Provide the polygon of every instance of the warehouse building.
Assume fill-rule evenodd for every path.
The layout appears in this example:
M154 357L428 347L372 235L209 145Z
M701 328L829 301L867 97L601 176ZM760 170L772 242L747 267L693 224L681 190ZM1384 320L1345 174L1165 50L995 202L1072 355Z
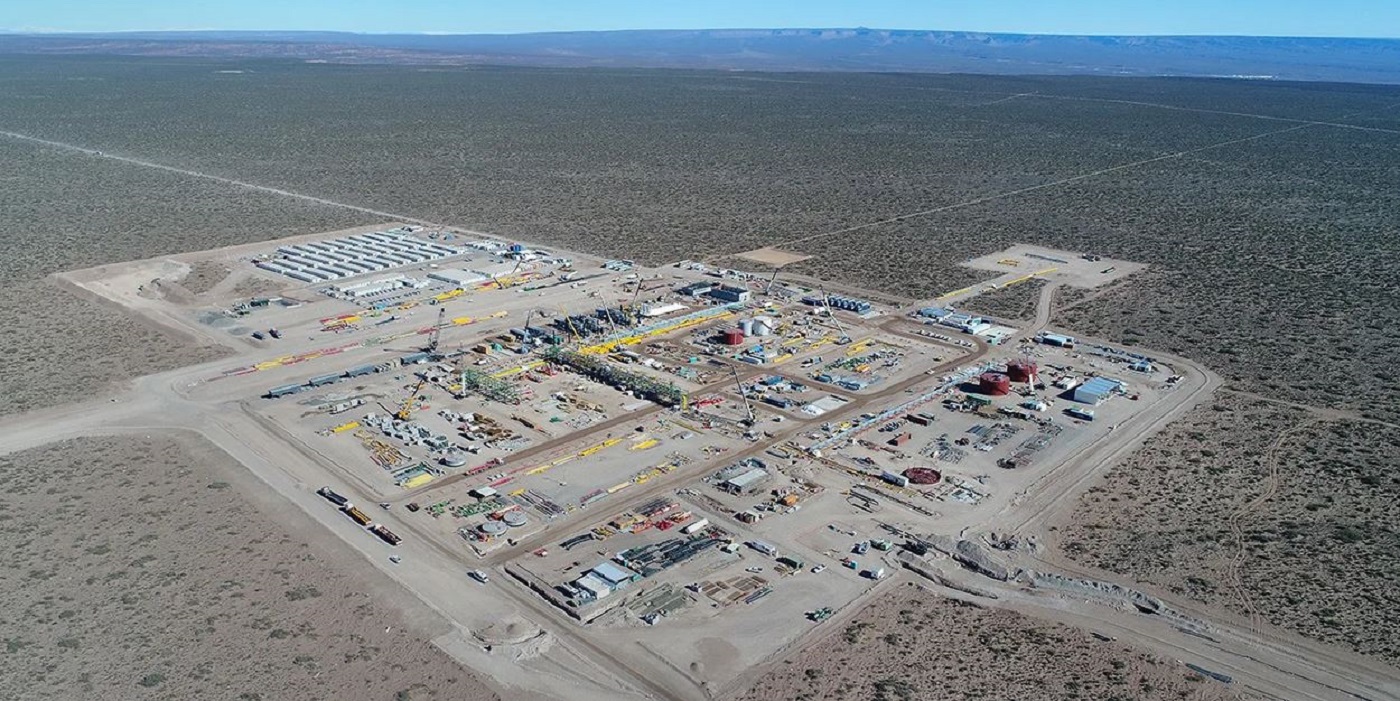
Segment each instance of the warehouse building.
M759 489L770 477L768 470L756 467L721 483L720 488L725 492L736 495L749 494Z
M428 273L427 277L431 280L447 283L456 287L464 289L470 285L486 281L488 277L480 272L460 269L443 269Z
M677 294L694 297L698 297L709 294L716 287L713 283L701 281L693 283L682 287L676 290Z
M722 301L734 303L743 303L749 301L750 297L750 291L741 287L722 285L707 292L711 297Z
M1074 401L1086 404L1096 405L1101 403L1117 392L1121 391L1125 385L1120 381L1104 377L1094 377L1076 387L1073 391L1072 397Z
M1071 348L1075 347L1075 338L1060 334L1046 333L1041 335L1039 339L1041 343L1048 345L1060 347Z
M639 573L610 562L604 562L591 569L588 574L599 579L604 582L613 590L622 588L633 582L637 581L642 578Z

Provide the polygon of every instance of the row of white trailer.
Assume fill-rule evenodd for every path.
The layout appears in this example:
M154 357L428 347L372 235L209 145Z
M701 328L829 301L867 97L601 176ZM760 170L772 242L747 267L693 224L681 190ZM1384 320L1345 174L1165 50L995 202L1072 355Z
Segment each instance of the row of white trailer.
M303 282L314 283L329 281L402 266L438 260L460 254L459 250L413 237L401 229L348 236L341 238L278 247L274 258L256 263L259 268Z

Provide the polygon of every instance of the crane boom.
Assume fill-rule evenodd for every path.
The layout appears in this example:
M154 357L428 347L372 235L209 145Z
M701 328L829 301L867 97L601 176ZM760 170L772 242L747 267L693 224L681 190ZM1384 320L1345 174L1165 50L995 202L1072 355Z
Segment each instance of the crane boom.
M836 326L841 335L837 342L843 344L850 343L851 338L842 325L832 310L830 304L830 296L823 287L821 290L823 303L827 312L828 316Z
M401 421L407 421L411 418L412 412L412 403L427 382L427 373L423 373L418 381L405 399L400 408L394 416Z
M497 283L498 289L505 289L507 286L504 280L509 280L513 286L515 280L515 276L521 267L524 261L523 256L517 259L517 263L509 274L505 276L495 278L495 282Z
M426 350L430 353L436 353L439 346L441 331L443 327L446 311L444 307L439 307L436 321L430 333Z
M756 423L756 416L752 406L748 399L739 376L735 367L731 365L730 367L736 386L739 395L744 404L746 415L746 425L751 426Z

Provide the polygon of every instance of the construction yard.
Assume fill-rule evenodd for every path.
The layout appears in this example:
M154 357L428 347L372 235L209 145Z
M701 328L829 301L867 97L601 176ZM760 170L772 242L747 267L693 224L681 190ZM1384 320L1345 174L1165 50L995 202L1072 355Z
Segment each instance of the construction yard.
M68 273L67 281L239 355L152 382L179 401L219 412L219 425L267 462L295 471L291 497L435 606L459 612L471 637L442 642L462 659L489 665L510 660L509 684L540 689L570 688L605 674L626 678L641 697L710 698L746 681L748 672L844 623L885 591L916 580L967 592L1006 591L1015 598L1094 585L1039 576L1025 564L1044 534L1041 515L1103 467L1103 460L1199 399L1212 377L1188 362L1047 329L1049 298L1060 285L1093 287L1138 268L1129 263L1046 249L1018 248L971 264L1012 268L992 286L897 304L848 289L835 293L799 281L683 262L655 268L538 248L462 231L389 224ZM1036 320L1011 325L957 310L960 299L1031 282L1040 285ZM198 298L160 293L150 280L180 274L205 276ZM560 668L542 651L566 644L577 663ZM579 697L607 698L613 687L598 684Z

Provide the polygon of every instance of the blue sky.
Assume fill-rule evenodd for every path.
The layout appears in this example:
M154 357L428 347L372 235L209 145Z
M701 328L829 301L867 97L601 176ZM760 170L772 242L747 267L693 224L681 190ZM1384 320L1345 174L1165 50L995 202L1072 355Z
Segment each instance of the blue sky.
M630 29L764 27L865 27L1068 34L1227 34L1281 36L1343 36L1400 38L1400 0L611 0L133 0L0 0L0 28L29 31L103 31L193 29L332 30L368 32L500 33L543 31Z

